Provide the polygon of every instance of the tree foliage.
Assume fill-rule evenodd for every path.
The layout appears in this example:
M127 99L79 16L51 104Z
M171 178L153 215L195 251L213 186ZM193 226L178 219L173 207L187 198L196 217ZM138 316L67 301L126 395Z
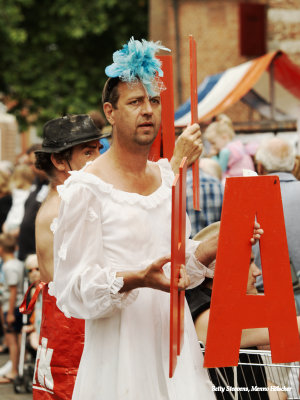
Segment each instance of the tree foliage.
M93 108L99 108L102 88L106 78L104 72L104 67L112 62L112 52L119 48L132 36L138 39L147 36L147 0L70 0L0 0L0 91L8 98L15 100L11 111L16 115L23 126L36 118L39 125L50 119L66 113L84 113Z

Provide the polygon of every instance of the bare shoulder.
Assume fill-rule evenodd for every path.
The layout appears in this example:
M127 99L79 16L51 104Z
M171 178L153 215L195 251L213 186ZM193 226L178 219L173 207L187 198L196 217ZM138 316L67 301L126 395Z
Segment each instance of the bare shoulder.
M50 227L54 219L58 216L60 201L59 194L55 191L54 191L48 195L48 196L41 206L37 215L36 220L36 251L38 258L41 277L42 281L48 282L53 279L53 234Z
M57 217L59 212L60 200L59 196L57 192L54 193L49 195L46 199L42 204L38 212L36 219L36 227L37 229L41 227L49 226L49 229L53 219Z

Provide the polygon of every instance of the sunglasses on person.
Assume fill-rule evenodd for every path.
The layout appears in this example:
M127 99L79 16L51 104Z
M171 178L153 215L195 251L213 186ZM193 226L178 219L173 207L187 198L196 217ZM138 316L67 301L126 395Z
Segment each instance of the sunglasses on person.
M29 272L38 271L39 271L39 269L37 266L36 268L34 267L32 268L31 269L30 267Z

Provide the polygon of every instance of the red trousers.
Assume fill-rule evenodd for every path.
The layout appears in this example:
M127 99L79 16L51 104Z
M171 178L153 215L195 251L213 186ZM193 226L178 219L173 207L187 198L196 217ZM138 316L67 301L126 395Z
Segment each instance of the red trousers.
M66 318L62 312L56 307L56 299L48 294L48 284L43 289L42 321L33 381L33 400L70 400L72 397L73 390L84 344L84 320L72 318Z

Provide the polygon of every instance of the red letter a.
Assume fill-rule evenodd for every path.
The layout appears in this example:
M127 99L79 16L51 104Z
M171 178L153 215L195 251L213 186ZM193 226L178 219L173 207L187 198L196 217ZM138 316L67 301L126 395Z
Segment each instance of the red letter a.
M205 367L221 367L237 365L242 329L262 327L267 327L269 332L272 356L272 361L276 363L300 361L300 341L297 327L296 314L293 291L281 198L279 178L275 176L262 176L260 177L227 178L226 182L215 273L204 363ZM265 294L256 296L246 294L251 248L250 240L252 236L255 217L260 224L264 231L260 244L260 248Z

